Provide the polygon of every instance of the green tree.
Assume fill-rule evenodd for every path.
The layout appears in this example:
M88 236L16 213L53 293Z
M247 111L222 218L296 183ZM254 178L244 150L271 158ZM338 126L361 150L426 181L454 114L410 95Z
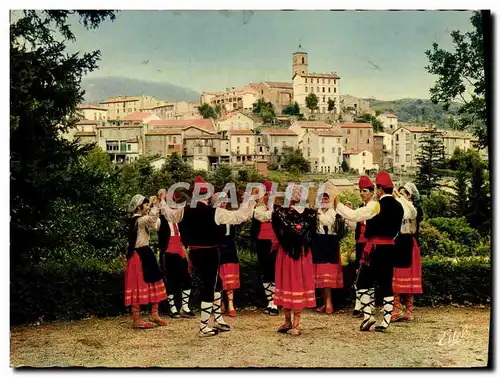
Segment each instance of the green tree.
M296 101L293 105L288 105L283 109L282 113L285 115L295 116L299 116L300 114L300 107Z
M481 147L487 147L489 140L488 130L486 126L487 116L486 103L485 99L486 95L484 60L483 21L490 22L491 15L475 11L470 19L473 27L473 31L462 33L456 30L451 33L455 51L451 52L440 48L437 43L433 43L433 49L425 51L430 63L426 68L430 74L438 76L436 83L430 90L432 103L442 103L445 110L449 109L451 102L457 100L461 103L457 111L458 121L453 124L458 130L470 129L478 139Z
M306 104L306 106L311 112L312 114L318 107L318 102L319 102L318 98L315 94L311 92L306 98L305 100Z
M259 99L258 101L253 104L253 113L260 116L263 120L264 123L271 123L275 120L276 116L273 104L270 102L266 102L262 99Z
M377 119L374 117L373 116L371 122L374 132L376 133L380 132L384 132L384 128L382 122Z
M341 169L342 167L343 172L348 172L349 170L349 166L345 160L343 160L341 164Z
M303 156L301 150L297 148L296 150L290 152L283 155L283 164L286 170L293 173L307 173L310 169L309 163Z
M191 166L187 163L183 161L181 157L178 153L174 152L168 157L162 170L168 173L168 175L170 178L170 185L178 182L189 182L194 179L195 173Z
M467 212L468 190L468 178L470 174L468 170L467 165L464 161L461 161L459 165L454 178L455 188L454 201L455 211L457 216L461 217L465 216Z
M67 54L66 43L76 40L70 28L74 15L88 29L96 29L104 20L116 18L113 11L57 10L38 11L28 10L10 25L10 179L11 201L11 262L15 265L31 257L35 258L34 246L49 245L53 240L48 229L42 229L38 225L50 216L56 202L66 201L77 201L90 203L101 209L99 190L108 177L100 172L93 172L83 166L80 160L93 149L93 145L80 146L61 137L61 133L66 132L75 125L77 119L76 106L82 102L84 93L81 87L81 80L83 75L96 69L101 52Z
M213 119L217 118L217 114L218 114L215 109L210 106L209 104L205 103L204 103L200 105L198 109L200 115L205 119L213 118ZM220 105L219 107L219 113L220 111Z
M328 111L330 112L334 110L335 108L335 101L330 98L328 100Z
M425 134L421 139L420 144L420 152L417 158L419 168L416 179L416 183L423 194L427 194L433 189L439 186L439 182L442 177L442 169L445 162L443 141L439 133L433 131Z
M226 164L219 164L216 169L212 173L210 181L214 186L216 190L222 190L227 182L233 182L233 175L232 170L230 165Z

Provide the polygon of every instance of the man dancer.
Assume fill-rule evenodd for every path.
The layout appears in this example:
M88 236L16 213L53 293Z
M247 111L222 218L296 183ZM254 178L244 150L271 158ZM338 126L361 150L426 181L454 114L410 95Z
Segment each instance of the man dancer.
M368 176L361 176L358 183L360 194L363 202L359 208L353 212L356 214L356 219L363 217L363 213L371 213L376 206L376 201L373 200L375 186ZM365 247L366 241L364 234L365 233L366 221L355 222L355 229L356 251L355 262L357 270L359 269L362 254ZM357 318L362 317L360 297L355 282L354 287L356 294L356 298L355 307L353 311L353 317ZM354 222L347 221L351 224Z
M364 319L360 326L360 331L368 331L376 323L371 313L375 300L374 285L378 282L383 298L384 318L379 325L375 326L376 331L385 332L390 323L394 301L392 284L394 261L394 254L396 250L394 239L399 233L404 213L403 206L392 196L394 186L388 172L379 172L376 178L376 195L379 200L373 208L365 211L363 217L340 203L337 196L334 203L337 213L350 221L366 221L365 235L366 243L358 273L357 286L360 295L361 309L364 315Z
M224 224L235 225L250 220L256 202L251 201L234 212L218 207L209 206L208 197L198 200L196 207L185 207L184 214L179 226L182 242L188 248L194 272L198 274L202 283L200 329L199 335L203 337L216 335L220 331L230 331L230 327L223 319L221 311L221 298L222 284L218 278L219 266L219 245L223 236L220 225ZM206 182L199 175L195 180L195 193L197 184L202 186L198 193L205 196L208 192ZM214 317L214 328L209 328L209 320L213 311Z

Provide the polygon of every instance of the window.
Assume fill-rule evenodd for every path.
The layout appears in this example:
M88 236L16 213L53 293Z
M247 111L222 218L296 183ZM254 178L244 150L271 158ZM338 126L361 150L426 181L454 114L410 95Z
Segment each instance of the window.
M132 108L128 108L127 110L128 112L132 112Z
M322 79L322 84L325 84L325 79Z
M263 152L263 149L261 145L259 148L259 152Z
M321 143L324 144L325 140L324 138L321 138Z
M249 143L249 137L246 137L246 143Z
M367 139L367 144L370 144L370 139Z
M246 154L249 155L250 153L250 149L248 145L246 148Z
M334 88L334 93L336 93L336 88Z
M418 139L417 138L417 135L415 133L414 135L414 140Z
M305 82L307 85L307 78L305 78ZM307 88L306 86L306 90L307 92Z
M308 92L308 87L306 85L305 90L305 92Z
M349 130L348 128L347 133L350 134L350 129Z
M119 114L120 110L118 108L117 110L117 114Z
M330 81L332 80L328 79L328 84L332 83Z
M411 146L408 142L406 145L406 151L410 151L411 147L410 149Z
M410 155L406 155L406 162L409 163L410 161Z
M325 153L325 148L323 147L322 146L321 153Z
M399 163L399 155L396 155L395 158L395 162L398 163Z
M364 158L366 156L366 152L363 152L362 155Z
M310 142L310 138L308 138L308 144L310 144L311 140Z
M336 79L334 79L334 85L336 85Z
M237 137L237 143L240 143L240 139L241 138Z
M176 141L176 136L174 136L173 138L173 142L175 145Z
M317 79L317 84L319 84L319 79Z
M202 151L202 146L199 146L198 149L198 151L201 155Z
M345 139L345 144L349 143L348 142L348 138Z
M127 147L128 151L131 151L131 144L128 144Z
M302 64L305 64L305 59L306 58L302 57Z
M330 93L330 89L332 88L328 87L328 93Z
M399 134L397 134L396 137L396 141L399 141Z
M408 132L406 135L406 141L410 141L411 136Z
M323 94L325 91L325 87L323 87L322 90Z
M323 101L321 102L325 103L325 96L323 96Z
M103 130L99 131L99 136L102 137L103 137L103 135L102 131Z
M216 153L216 148L211 148L213 149L213 153Z
M335 153L335 147L332 147L332 153Z
M259 136L257 140L260 144L261 141L261 138Z
M325 161L324 155L321 160L322 163L326 162Z
M341 156L342 154L342 150L339 146L338 151L338 156Z
M98 114L94 113L94 120L97 120L97 115Z
M362 131L364 130L360 129L360 137L362 137Z

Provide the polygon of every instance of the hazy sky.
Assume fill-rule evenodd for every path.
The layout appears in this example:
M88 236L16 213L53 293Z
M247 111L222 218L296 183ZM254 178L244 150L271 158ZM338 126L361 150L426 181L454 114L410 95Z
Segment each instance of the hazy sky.
M337 72L341 78L341 93L381 99L414 98L427 98L435 79L424 70L428 62L424 52L435 42L447 48L452 48L450 32L454 30L470 30L470 12L430 11L391 12L387 11L297 11L293 12L275 11L256 11L252 14L240 11L219 12L215 11L123 11L118 14L115 22L103 24L97 31L87 31L81 26L75 27L76 42L71 46L71 50L88 51L100 48L102 55L100 69L91 76L119 76L170 83L199 91L210 90L222 90L227 87L242 86L249 82L270 81L291 81L292 70L291 63L292 53L296 51L299 39L309 56L309 71L320 73ZM150 64L140 64L148 59Z

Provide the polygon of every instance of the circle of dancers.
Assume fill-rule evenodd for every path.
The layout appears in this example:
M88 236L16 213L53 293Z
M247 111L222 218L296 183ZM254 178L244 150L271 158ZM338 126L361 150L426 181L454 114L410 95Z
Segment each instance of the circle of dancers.
M125 277L125 306L130 307L134 328L145 329L167 325L167 321L159 316L159 304L165 301L169 318L188 318L196 316L190 307L192 280L199 281L200 309L198 336L211 337L231 329L224 319L224 314L233 317L237 316L234 300L234 291L240 288L239 263L235 238L241 224L251 221L250 233L251 247L257 256L262 285L267 304L263 313L277 317L282 309L285 321L276 331L292 335L300 335L301 314L304 309L316 307L316 289L322 290L324 305L317 308L318 313L333 314L332 290L344 289L340 243L348 228L355 231L356 249L355 263L357 267L354 288L356 296L352 317L361 319L358 330L385 332L393 321L413 321L414 295L422 293L420 249L417 240L422 213L419 203L419 192L412 182L396 189L389 174L385 172L378 172L374 183L366 176L361 176L358 183L362 204L354 210L349 202L342 203L336 192L319 192L319 209L307 204L307 191L301 185L291 184L285 192L285 205L274 204L272 182L264 181L265 194L258 198L257 189L245 195L237 210L226 209L231 194L223 191L210 195L209 186L200 176L194 182L199 199L186 206L190 198L162 188L150 199L138 194L134 196L129 204L128 247ZM378 325L375 318L375 288L377 284L382 302L382 315ZM158 231L159 257L150 247L150 230ZM145 322L141 317L141 305L151 305L149 320ZM223 298L227 299L227 306L223 304Z

